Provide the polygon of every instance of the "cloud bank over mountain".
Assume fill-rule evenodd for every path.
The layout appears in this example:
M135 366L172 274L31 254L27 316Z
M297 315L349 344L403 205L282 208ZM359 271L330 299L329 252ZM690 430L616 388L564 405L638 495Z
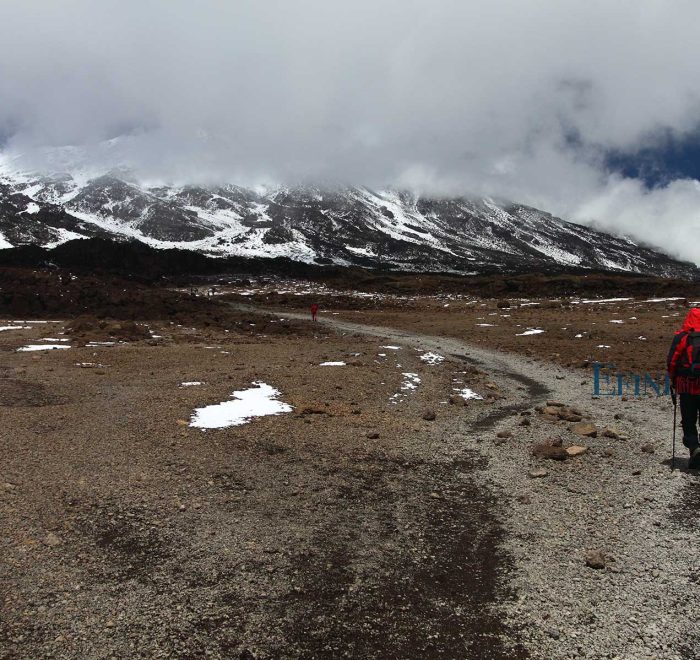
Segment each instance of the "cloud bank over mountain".
M0 144L32 166L46 167L47 147L78 145L85 166L97 169L127 164L142 178L173 181L312 182L404 187L431 194L487 194L521 201L574 219L629 234L697 262L694 238L700 234L700 183L682 176L653 188L610 167L609 153L649 153L659 139L697 140L699 113L700 42L696 38L700 4L689 0L618 1L494 0L487 2L394 0L343 2L315 0L218 1L144 0L69 0L62 2L28 0L4 5L0 31Z

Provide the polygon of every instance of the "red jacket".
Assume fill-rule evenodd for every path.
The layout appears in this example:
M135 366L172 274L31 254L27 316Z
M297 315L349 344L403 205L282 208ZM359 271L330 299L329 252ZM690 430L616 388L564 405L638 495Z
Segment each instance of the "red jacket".
M679 366L683 361L683 357L690 349L687 342L688 333L693 332L700 332L700 308L692 308L689 312L680 330L675 333L667 358L668 373L675 389L679 393L687 393L700 395L700 377L690 376L686 374L678 373Z

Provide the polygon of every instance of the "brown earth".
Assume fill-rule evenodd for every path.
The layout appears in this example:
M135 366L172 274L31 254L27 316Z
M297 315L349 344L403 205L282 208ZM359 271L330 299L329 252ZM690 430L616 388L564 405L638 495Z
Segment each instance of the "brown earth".
M503 533L492 509L492 495L471 478L479 459L464 447L456 430L465 418L492 407L495 396L466 406L447 403L458 381L486 394L484 373L455 360L436 369L422 362L412 348L386 349L380 339L339 335L308 323L266 318L215 304L166 292L165 301L177 300L178 316L132 322L99 320L96 314L43 323L0 321L25 328L0 331L0 451L4 457L0 477L0 658L196 657L249 658L373 657L377 658L442 657L522 658L516 632L503 623L496 604L508 599L508 555L498 551ZM258 380L275 385L294 412L223 429L200 430L187 425L194 408L225 401ZM161 295L138 288L129 305L116 305L112 318L131 317L150 294L158 301ZM16 352L23 344L39 345L44 337L70 340L67 350ZM405 371L421 375L417 391L402 390ZM230 329L215 325L214 318L236 319ZM323 361L345 361L346 367L319 367ZM438 411L434 421L423 420L426 407ZM87 341L118 341L111 345L85 346ZM51 286L41 296L50 301ZM283 324L286 332L269 333Z
M623 369L648 370L661 366L670 334L685 313L685 302L628 301L587 303L567 298L518 299L374 294L362 296L298 282L220 287L213 300L109 278L71 277L56 272L12 270L0 275L0 324L24 328L0 331L0 455L0 658L48 657L393 658L514 658L527 656L520 639L527 632L501 612L512 601L510 556L504 532L502 493L484 483L485 457L465 441L465 434L495 436L495 428L547 399L548 387L534 379L458 352L447 338L572 366L610 357ZM294 411L222 429L199 430L187 424L195 408L225 401L258 380L275 386ZM286 314L263 315L239 305L271 306L304 311L312 299L321 303L322 316L437 336L429 345L447 359L438 366L426 363L398 330L391 341L366 336L347 325L337 330ZM17 348L48 338L69 340L70 349L17 353ZM511 449L531 453L520 439L531 432L519 422L516 432L500 439ZM538 434L559 427L544 415L531 415ZM463 403L455 393L466 386L485 397ZM547 462L547 469L575 470L575 459ZM516 336L530 327L546 330L543 334ZM406 374L415 374L422 380L414 391ZM346 366L319 366L325 361L344 361ZM559 495L543 501L567 502Z

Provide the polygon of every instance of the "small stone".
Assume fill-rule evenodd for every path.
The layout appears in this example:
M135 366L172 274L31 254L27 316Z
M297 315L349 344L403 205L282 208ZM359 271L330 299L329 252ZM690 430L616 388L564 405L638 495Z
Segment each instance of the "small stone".
M523 417L521 421L520 422L520 426L531 426L531 421L529 417Z
M380 436L379 432L375 431L368 431L366 435L367 439L378 439Z
M542 409L541 413L544 414L556 416L559 416L560 410L560 408L555 406L548 405Z
M641 452L651 454L655 453L655 448L653 444L649 443L645 443L641 448Z
M430 493L430 497L434 499L442 499L440 494L437 492L434 491Z
M536 468L529 471L527 475L531 478L542 478L548 476L549 472L543 468Z
M532 448L532 454L538 458L556 460L564 460L569 457L566 450L560 446L554 446L544 443L534 444Z
M577 445L573 445L566 448L565 450L568 456L572 457L579 456L587 452L588 448L585 446Z
M496 433L496 437L499 438L511 438L513 434L512 433L511 431L507 430L501 430Z
M45 543L50 547L56 547L62 543L61 539L53 532L49 532L45 538Z
M422 418L427 421L432 421L436 419L436 414L433 410L429 409L423 413Z
M581 422L583 418L580 414L571 410L561 409L558 416L562 420L576 423L577 422Z
M529 504L531 503L531 499L529 495L527 494L521 494L516 497L517 501L523 504Z
M553 407L557 408L564 407L564 404L558 401L552 400L548 400L545 404L549 407Z
M585 558L585 562L588 567L598 570L599 569L604 569L606 565L606 558L604 554L599 550L589 550L586 554Z
M571 431L576 434L585 437L590 437L594 438L597 437L598 430L596 426L589 422L582 422L574 424L570 427Z
M106 623L106 627L109 628L113 628L115 625L113 621L112 620L108 620Z
M606 428L603 432L603 436L606 437L614 439L618 439L620 433L618 430L611 428Z
M177 418L176 423L181 426L185 426L188 425L189 422L186 420L182 419L178 419Z

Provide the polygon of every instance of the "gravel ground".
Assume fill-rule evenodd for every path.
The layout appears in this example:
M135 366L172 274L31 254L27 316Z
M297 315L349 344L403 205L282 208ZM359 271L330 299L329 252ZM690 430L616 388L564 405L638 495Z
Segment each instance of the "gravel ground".
M668 400L591 398L591 382L579 371L467 345L458 340L364 326L332 318L306 337L243 337L188 329L187 341L168 341L168 329L154 328L163 343L60 351L39 355L14 353L9 331L3 336L0 387L4 424L0 437L4 460L0 482L0 528L3 532L0 565L0 658L34 657L395 658L695 658L700 648L690 614L700 594L690 558L696 537L697 476L668 466L671 412ZM258 379L275 384L296 409L292 415L259 419L250 425L202 432L182 424L195 406L225 400L231 391ZM574 408L601 430L595 438L578 436L553 415L536 411L550 399ZM561 461L534 458L531 448L549 437L588 447L584 454ZM489 398L462 406L446 403L456 378ZM389 397L400 389L403 370L421 374L422 385L394 406ZM420 362L415 347L447 357L439 366ZM347 360L348 367L319 367L321 361ZM207 385L178 388L179 382L200 380ZM85 360L100 364L86 370L74 365ZM403 346L396 356L384 344ZM437 419L424 419L429 407Z
M508 619L533 658L696 658L700 653L700 640L694 618L695 603L700 602L700 586L692 559L697 541L698 496L700 489L697 474L687 471L686 451L678 441L678 470L670 471L672 408L668 397L621 400L617 397L593 398L590 379L581 380L581 372L509 354L497 354L442 337L427 338L400 331L386 334L387 339L414 343L422 348L468 356L468 360L486 369L511 403L474 422L465 439L488 460L480 473L481 483L496 495L496 514L506 533L500 550L513 559L515 569L507 577L516 599L504 601ZM582 437L570 431L571 423L546 419L534 407L550 399L579 409L598 429L597 437ZM588 448L584 454L561 461L534 458L531 447L552 438L561 438L564 446L577 445ZM588 567L587 555L595 550L602 554L603 568ZM344 329L358 331L356 324L336 322ZM616 438L602 436L603 429L614 430ZM511 437L496 438L498 432L511 431ZM531 420L528 426L521 425L524 418ZM547 474L535 477L538 468Z

